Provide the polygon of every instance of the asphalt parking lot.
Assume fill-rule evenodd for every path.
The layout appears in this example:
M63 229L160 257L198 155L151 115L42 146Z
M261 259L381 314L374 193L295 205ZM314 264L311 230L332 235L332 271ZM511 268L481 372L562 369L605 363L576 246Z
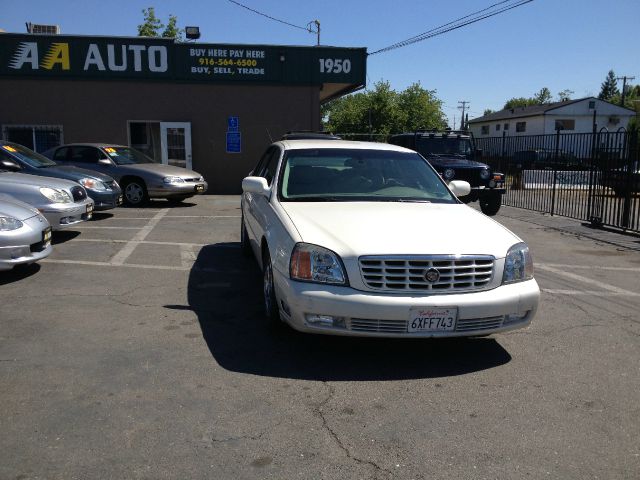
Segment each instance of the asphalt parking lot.
M383 479L490 478L634 479L640 476L640 237L588 228L572 220L504 207L495 219L520 235L532 247L542 296L540 310L531 328L482 339L434 341L394 341L313 336L268 330L262 321L261 280L256 263L241 256L239 248L239 196L204 196L175 207L160 200L143 209L119 209L96 215L96 220L54 236L54 254L36 267L0 276L0 479L194 479L217 478Z

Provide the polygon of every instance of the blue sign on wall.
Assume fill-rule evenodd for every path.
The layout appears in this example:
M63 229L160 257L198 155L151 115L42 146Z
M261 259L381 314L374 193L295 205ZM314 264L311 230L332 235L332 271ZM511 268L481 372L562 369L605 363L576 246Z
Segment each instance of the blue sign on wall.
M228 132L238 132L239 130L239 117L231 116L229 117L228 118Z
M230 131L226 133L226 153L241 153L241 132L232 132Z

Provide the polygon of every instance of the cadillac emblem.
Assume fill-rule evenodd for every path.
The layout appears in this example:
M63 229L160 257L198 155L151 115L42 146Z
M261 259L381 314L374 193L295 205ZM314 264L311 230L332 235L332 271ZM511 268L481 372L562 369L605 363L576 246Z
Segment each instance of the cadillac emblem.
M438 270L434 268L430 268L425 272L424 277L426 281L430 283L434 283L438 281L440 278L440 274Z

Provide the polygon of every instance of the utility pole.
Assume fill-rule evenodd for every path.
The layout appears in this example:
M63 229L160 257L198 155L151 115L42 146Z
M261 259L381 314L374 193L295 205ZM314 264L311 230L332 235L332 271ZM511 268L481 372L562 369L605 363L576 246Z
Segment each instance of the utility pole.
M465 110L469 104L471 102L465 101L458 101L459 106L457 108L462 110L461 123L460 129L463 130L465 129Z
M626 92L626 86L627 80L633 80L636 78L634 77L630 77L625 76L621 77L616 77L616 81L621 80L623 80L623 84L621 96L621 101L620 105L624 107L624 104Z
M316 33L317 35L317 44L319 47L320 43L320 32L321 28L320 27L320 21L316 19L312 21L307 24L307 30L311 33ZM311 25L315 23L315 32L313 29Z

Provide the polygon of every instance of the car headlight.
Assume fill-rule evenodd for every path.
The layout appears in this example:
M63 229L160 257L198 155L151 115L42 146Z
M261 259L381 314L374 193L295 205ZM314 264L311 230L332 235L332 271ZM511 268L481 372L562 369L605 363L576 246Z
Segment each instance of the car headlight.
M19 229L23 226L23 222L13 217L7 216L0 216L0 231L10 231Z
M204 182L205 180L203 176L200 176L198 180L200 182Z
M174 176L168 176L163 178L163 182L169 184L184 183L184 179L180 178L182 177Z
M529 280L533 278L533 261L528 246L524 243L519 243L512 246L509 250L505 258L503 277L502 283L506 284Z
M54 203L72 203L72 199L66 191L58 189L54 189L47 187L41 187L40 190L41 194L50 201Z
M106 191L107 189L106 185L102 182L88 177L78 180L78 183L87 189L99 191Z
M484 180L488 179L490 177L490 173L488 169L484 169L480 171L480 178Z
M339 256L335 253L325 248L316 245L304 243L298 243L295 246L291 255L290 264L290 279L318 283L341 285L347 285L346 275Z

